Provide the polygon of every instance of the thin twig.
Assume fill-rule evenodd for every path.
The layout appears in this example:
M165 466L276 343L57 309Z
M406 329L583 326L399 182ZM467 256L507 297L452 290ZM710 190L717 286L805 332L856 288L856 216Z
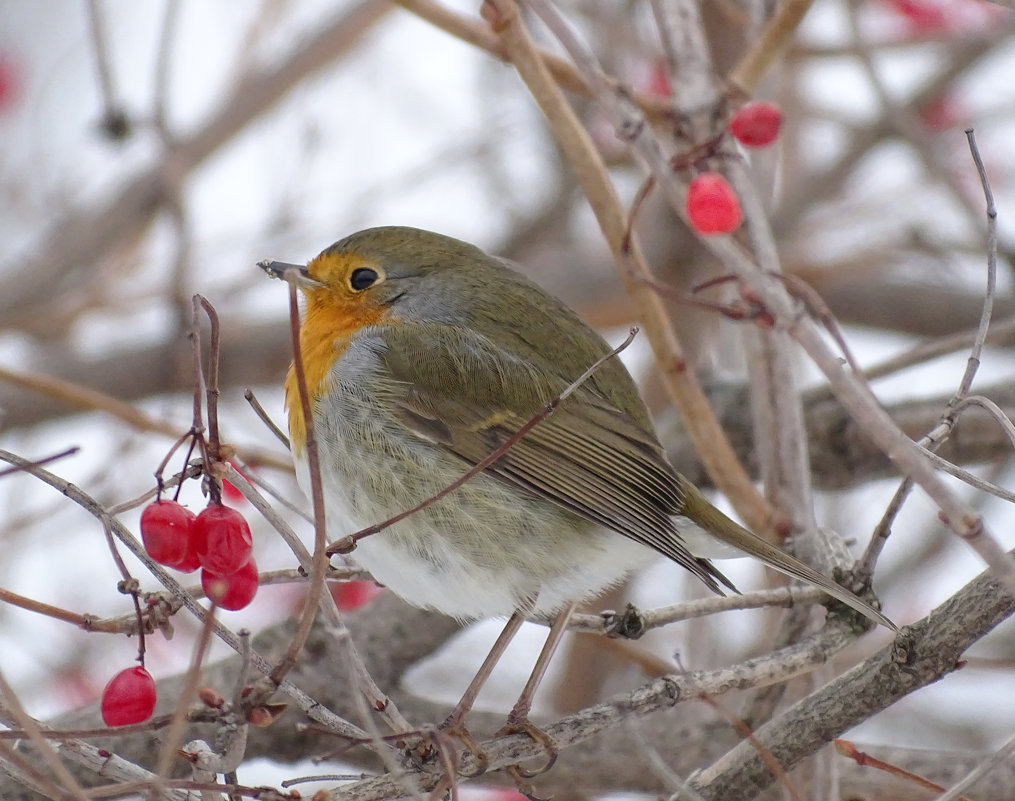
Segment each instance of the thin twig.
M987 222L987 273L986 288L979 323L972 341L966 368L957 388L936 428L917 443L936 464L974 486L1015 502L1015 495L980 479L972 474L937 457L935 453L950 436L960 411L968 405L967 397L978 369L983 348L987 338L996 290L997 214L991 189L972 129L968 129L966 133L969 149L978 173L985 198ZM913 475L904 478L877 526L861 561L865 571L871 570L886 542L894 519L900 511L913 485ZM979 404L995 417L1012 441L1011 422L999 407L985 399L985 403Z
M189 465L191 456L199 436L199 430L192 427L189 431L182 435L174 442L156 468L153 475L156 481L156 491L159 496L167 486L164 475L169 463L178 449L185 443L189 442L187 453L183 461L185 466ZM174 499L178 498L187 471L185 468L178 477L177 490ZM129 503L125 505L121 504L117 512L110 512L114 514L134 508ZM203 464L194 466L199 468L199 474L203 473L206 466ZM202 423L199 416L196 423ZM198 406L196 412L201 413Z
M312 524L313 520L312 516L284 496L267 481L257 474L256 470L241 459L235 457L228 462L252 484L258 487L282 506Z
M144 619L139 597L139 583L130 573L119 553L113 536L111 520L108 514L104 513L98 516L102 524L108 548L115 564L122 577L120 584L121 590L131 596L134 605L136 618L138 623L137 630L138 639L137 650L137 660L143 668L145 661L145 654L146 646L144 628Z
M310 477L314 524L314 549L310 564L310 578L308 590L298 620L296 630L283 654L278 660L270 675L272 681L279 683L295 665L297 657L307 638L320 603L329 562L327 547L326 509L321 476L318 445L315 432L315 423L306 378L300 341L300 320L297 283L293 280L289 280L289 300L290 325L293 348L294 368L298 382L299 398L305 423L305 445Z
M970 152L979 177L985 201L985 210L987 226L986 235L987 279L983 305L975 339L968 359L965 371L956 394L958 400L966 396L970 391L980 360L990 323L996 291L997 253L997 212L990 184L975 138L974 130L970 128L965 131Z
M936 466L944 472L957 478L969 485L1009 502L1015 503L1015 492L1008 490L982 478L944 459L929 447L923 447L923 439L918 444L926 457Z
M302 356L297 281L296 271L289 269L283 276L289 287L289 316L294 368L305 427L305 446L311 485L315 537L313 556L304 565L309 567L311 582L310 598L304 603L297 629L284 654L276 663L268 677L279 683L292 666L308 635L321 599L328 603L327 611L347 664L348 673L354 677L359 691L352 694L370 742L389 771L398 777L404 792L418 801L422 801L418 787L396 761L377 727L375 713L379 713L396 732L409 731L413 728L390 699L380 690L369 673L330 594L322 594L330 557L327 551L326 509L320 472L319 453L315 432L313 412Z
M123 502L115 506L109 507L107 511L110 517L114 518L127 511L139 507L168 489L181 486L184 481L200 476L203 472L203 467L200 463L187 464L185 469L167 479L163 477L161 473L156 473L157 486L146 491L141 495ZM180 438L180 443L192 435L189 433Z
M179 690L173 710L170 724L162 739L156 770L159 777L156 788L167 778L177 756L177 750L181 742L188 720L187 711L192 701L196 699L203 665L215 626L216 606L213 602L205 617L183 682ZM239 638L242 654L244 639Z
M732 89L745 97L751 97L766 74L779 56L783 53L814 0L787 0L777 6L777 10L760 35L729 74L727 80Z
M775 607L790 607L801 605L819 603L828 596L817 587L794 585L727 596L714 596L647 610L636 610L640 633L682 621L703 617L722 612ZM604 612L599 614L575 614L572 618L569 629L578 632L608 634L617 629L619 622L627 613Z
M50 741L42 735L41 727L36 720L27 714L16 694L0 671L0 697L6 710L26 734L28 738L39 751L43 759L63 786L63 790L79 801L89 801L86 792L64 763Z
M38 467L49 464L60 459L77 454L81 449L77 446L73 446L58 453L28 462L28 467ZM14 466L0 471L0 478L1 478L23 471L27 468L20 466Z
M938 793L944 792L945 788L938 784L897 766L871 756L871 755L856 748L852 742L842 739L835 739L834 744L837 751L842 755L855 761L858 765L881 770L906 782L911 783L923 789ZM942 797L935 796L935 801L942 801ZM965 798L959 798L958 801L971 801ZM956 796L951 796L952 801L956 801Z
M259 402L253 392L250 388L246 388L244 392L244 397L258 417L275 437L284 445L287 450L290 450L290 444L289 439L270 417Z
M891 533L894 522L910 494L914 485L914 481L911 476L906 476L900 483L886 507L874 529L867 545L855 568L859 577L866 580L873 575L874 569Z
M500 38L483 22L459 13L432 0L394 0L397 4L452 36L483 50L501 60L509 60L508 52ZM555 81L564 89L587 96L592 95L588 84L573 65L552 52L539 50L541 56ZM669 116L672 110L668 101L655 95L635 92L630 96L649 118L659 120Z
M995 401L980 395L966 395L954 406L954 413L957 415L968 407L976 406L985 410L999 425L1013 448L1015 448L1015 425Z

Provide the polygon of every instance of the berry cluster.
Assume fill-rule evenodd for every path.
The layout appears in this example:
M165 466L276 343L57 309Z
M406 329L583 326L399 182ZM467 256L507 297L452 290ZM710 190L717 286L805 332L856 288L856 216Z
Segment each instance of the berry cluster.
M739 200L734 190L723 176L716 172L701 172L689 183L686 204L686 211L691 225L698 233L706 235L731 233L741 224L742 216ZM730 134L745 147L756 148L770 145L777 138L781 121L781 114L778 106L768 102L752 102L744 105L734 114L729 124Z
M160 499L147 506L142 512L140 526L143 544L149 556L158 563L187 573L202 568L201 583L207 597L220 608L237 611L248 605L255 596L258 585L258 570L252 555L252 536L247 522L237 510L213 502L197 516L174 500ZM153 714L156 702L156 685L149 672L141 665L119 671L107 684L102 693L100 708L103 721L110 726L119 726L144 722Z
M255 596L258 584L258 571L252 555L252 539L249 527L243 516L234 509L213 502L197 516L175 501L162 498L146 507L141 516L141 534L146 551L156 562L187 573L202 567L201 581L207 597L223 609L238 610L248 605Z

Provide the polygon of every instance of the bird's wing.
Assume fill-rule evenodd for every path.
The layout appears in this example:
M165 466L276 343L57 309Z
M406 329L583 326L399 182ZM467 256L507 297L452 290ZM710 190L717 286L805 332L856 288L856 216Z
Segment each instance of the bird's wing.
M682 489L677 477L665 460L653 433L583 384L485 471L530 491L588 519L642 543L684 566L719 593L718 581L733 587L709 562L691 555L670 520L683 506ZM491 453L579 377L554 375L547 366L518 358L476 332L448 326L401 323L379 331L386 347L380 356L391 381L379 402L386 403L405 425L473 465Z

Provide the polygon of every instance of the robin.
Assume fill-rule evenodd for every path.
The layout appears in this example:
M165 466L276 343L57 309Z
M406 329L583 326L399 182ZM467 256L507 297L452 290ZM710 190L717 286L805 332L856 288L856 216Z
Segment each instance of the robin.
M317 437L329 532L346 534L387 519L436 495L500 445L612 349L571 310L496 257L462 241L408 227L378 227L358 232L330 246L303 267L263 261L269 275L291 275L307 298L299 342ZM726 517L667 462L642 399L621 360L608 358L549 415L482 472L445 497L359 543L355 558L380 582L412 604L464 619L509 615L549 616L598 594L660 553L683 566L717 594L735 587L706 557L723 548L754 557L778 570L816 586L880 624L896 628L879 610ZM309 496L306 426L294 368L285 383L292 451L299 481Z

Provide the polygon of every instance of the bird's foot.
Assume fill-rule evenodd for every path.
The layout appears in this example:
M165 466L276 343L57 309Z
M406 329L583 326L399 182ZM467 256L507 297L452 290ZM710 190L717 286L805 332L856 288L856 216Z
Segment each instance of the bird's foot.
M468 778L472 778L482 775L488 769L489 757L481 747L478 741L473 737L464 724L464 720L459 716L452 714L437 729L440 736L454 739L458 741L472 754L476 761L476 769L468 774L461 774Z
M497 736L522 733L526 734L534 741L541 746L546 754L546 761L536 769L526 768L518 764L507 767L506 771L511 775L519 792L533 801L544 801L535 795L533 787L528 780L541 775L551 769L557 760L559 753L559 749L547 733L533 724L524 713L517 713L514 709L509 716L506 724L497 732Z

